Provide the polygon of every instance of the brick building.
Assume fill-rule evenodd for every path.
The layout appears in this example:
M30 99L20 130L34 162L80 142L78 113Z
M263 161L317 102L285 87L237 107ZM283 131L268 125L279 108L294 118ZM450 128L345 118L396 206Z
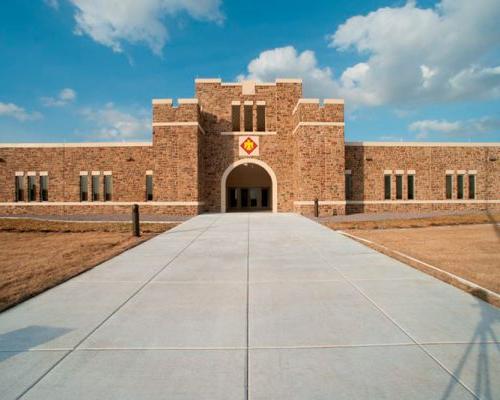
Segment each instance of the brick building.
M236 210L266 210L311 214L317 198L321 215L363 212L500 208L500 143L416 143L344 142L344 101L337 99L302 99L302 82L295 79L279 79L272 83L239 82L225 83L218 79L196 79L195 99L178 99L175 105L171 99L153 99L152 141L136 143L0 144L0 214L90 214L129 213L131 203L139 203L143 212L149 214L191 215L203 212L222 212Z

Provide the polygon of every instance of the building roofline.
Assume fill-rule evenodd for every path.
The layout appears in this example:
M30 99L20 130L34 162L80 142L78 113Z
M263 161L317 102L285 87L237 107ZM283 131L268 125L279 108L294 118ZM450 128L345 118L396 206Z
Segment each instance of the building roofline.
M81 147L135 147L152 146L152 142L77 142L73 142L71 143L0 143L0 148L53 148L64 147L68 148Z
M274 82L261 82L255 81L256 86L263 85L261 86L275 85L278 83L298 83L302 84L302 79L298 78L276 78ZM229 86L242 85L243 82L224 82L219 78L197 78L194 83L218 83L225 86Z
M500 147L500 142L382 142L360 141L355 142L345 142L345 146L382 147Z

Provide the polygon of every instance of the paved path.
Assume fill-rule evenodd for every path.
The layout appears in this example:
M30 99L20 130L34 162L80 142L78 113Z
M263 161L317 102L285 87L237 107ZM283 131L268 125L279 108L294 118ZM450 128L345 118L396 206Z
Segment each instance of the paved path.
M200 399L423 399L500 399L500 311L460 291L297 215L277 214L200 215L74 279L0 315L0 398L5 399Z

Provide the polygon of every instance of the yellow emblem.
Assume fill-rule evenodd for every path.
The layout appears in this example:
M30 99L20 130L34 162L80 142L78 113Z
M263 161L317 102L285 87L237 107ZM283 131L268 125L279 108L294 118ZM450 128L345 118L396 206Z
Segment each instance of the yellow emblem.
M249 137L247 137L243 143L240 145L247 154L251 154L255 149L257 146L257 144Z

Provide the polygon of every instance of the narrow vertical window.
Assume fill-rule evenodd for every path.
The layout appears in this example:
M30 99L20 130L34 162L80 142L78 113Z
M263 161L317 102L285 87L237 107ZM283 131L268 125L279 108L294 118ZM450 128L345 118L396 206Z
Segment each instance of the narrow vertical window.
M446 174L446 199L452 199L452 195L453 185L452 183L453 175L448 174L447 176Z
M407 178L407 199L410 200L414 200L415 198L415 176L413 175L408 175Z
M113 186L112 183L112 176L111 174L107 174L105 175L104 176L104 201L111 201L112 199Z
M352 174L346 172L345 175L345 196L346 200L351 200L352 198Z
M386 200L390 200L391 198L391 175L384 175L384 199Z
M253 130L253 105L249 104L245 104L244 107L244 123L245 131L248 132L252 132Z
M92 175L92 201L99 201L100 192L99 183L99 175Z
M40 201L48 201L48 176L46 175L40 175Z
M457 175L457 199L463 199L464 197L464 175Z
M36 176L34 176L30 175L29 177L28 175L28 201L35 201L36 199Z
M259 104L257 106L257 131L262 132L264 132L266 128L265 127L265 105Z
M88 201L88 177L85 173L85 175L80 175L80 201Z
M24 176L20 175L19 175L15 177L15 196L16 202L23 201L24 201Z
M232 131L235 132L239 132L240 130L240 105L238 101L237 104L233 103L232 108Z
M153 176L152 174L148 174L147 176L146 174L146 201L153 201Z
M474 175L468 175L468 194L469 199L475 199L476 195L476 187L475 189L476 183L476 176Z
M401 200L403 197L403 176L401 175L396 175L396 199Z

